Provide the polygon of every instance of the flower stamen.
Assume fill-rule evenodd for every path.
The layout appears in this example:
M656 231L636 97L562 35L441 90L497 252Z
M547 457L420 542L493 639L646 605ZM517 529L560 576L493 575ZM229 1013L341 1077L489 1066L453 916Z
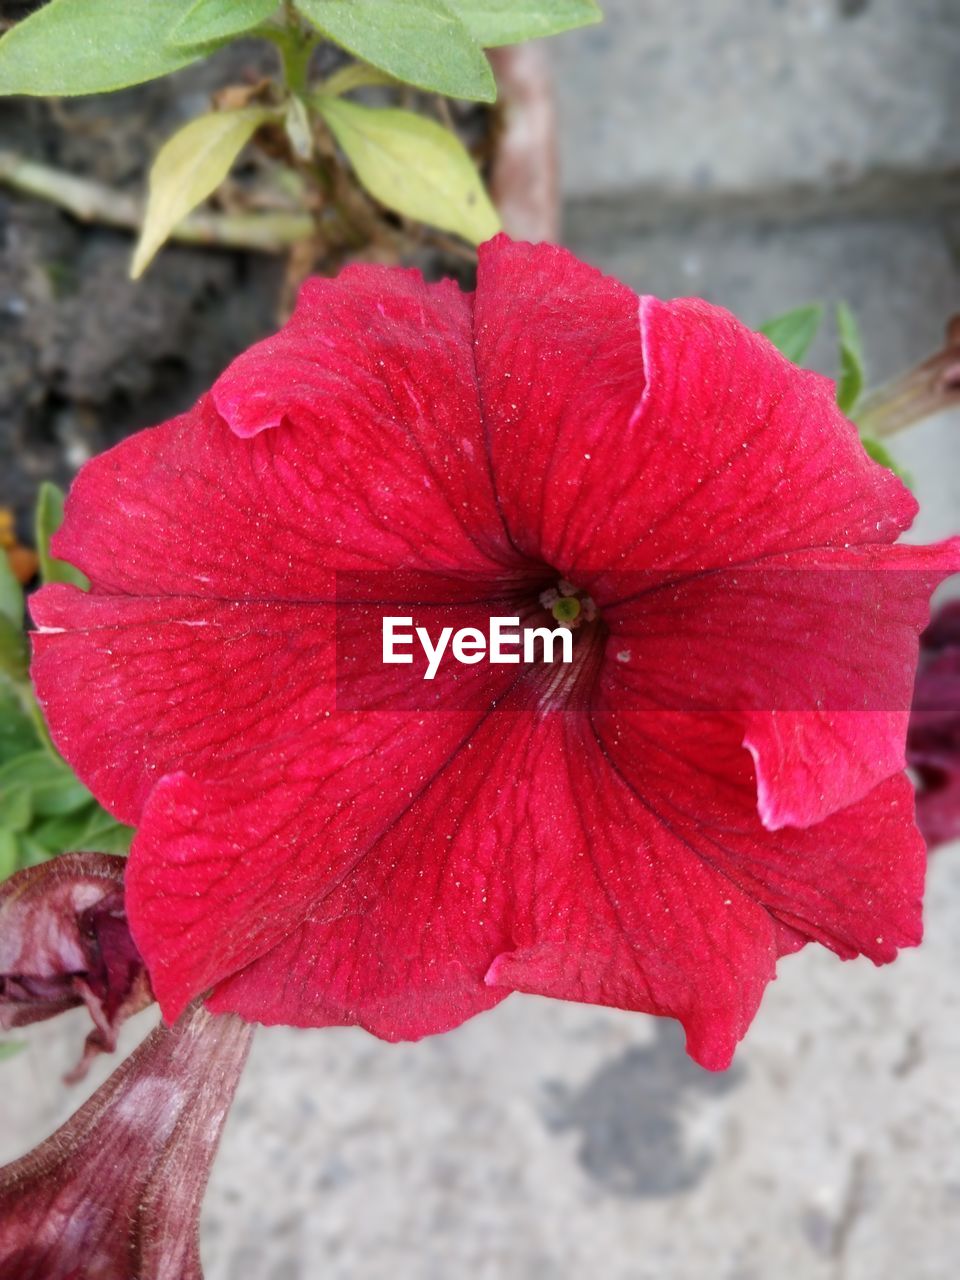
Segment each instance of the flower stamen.
M597 616L596 606L592 598L584 594L573 584L565 579L560 579L556 587L546 589L539 595L539 602L552 616L559 625L574 631L584 623L593 622Z

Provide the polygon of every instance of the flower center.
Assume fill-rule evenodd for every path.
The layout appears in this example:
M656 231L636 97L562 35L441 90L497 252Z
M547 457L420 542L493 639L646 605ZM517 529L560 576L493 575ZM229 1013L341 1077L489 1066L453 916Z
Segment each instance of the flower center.
M555 587L548 588L540 594L539 600L544 609L548 610L559 625L571 630L577 629L584 623L593 622L597 616L597 610L594 601L566 579L560 579Z
M557 577L552 585L540 591L537 597L538 604L548 617L538 613L536 608L527 615L526 626L531 627L563 628L571 632L573 658L572 662L535 665L530 670L528 688L541 710L571 710L584 709L590 706L602 663L607 634L607 629L593 599L569 580Z

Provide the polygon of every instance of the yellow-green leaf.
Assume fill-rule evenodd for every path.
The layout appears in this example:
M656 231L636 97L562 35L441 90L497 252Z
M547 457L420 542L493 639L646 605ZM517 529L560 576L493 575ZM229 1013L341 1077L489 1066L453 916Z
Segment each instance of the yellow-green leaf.
M496 98L496 86L487 58L464 22L444 0L295 0L297 9L326 36L364 61L388 72L397 79L428 90L460 98L493 102Z
M496 234L501 225L473 161L457 137L439 125L414 113L393 109L372 109L339 98L317 98L317 106L365 188L386 206L402 215L454 233L477 245Z
M322 94L330 96L340 96L367 87L392 86L396 87L400 82L386 72L362 62L350 62L338 68L322 85Z
M446 0L447 4L462 20L481 45L486 48L515 43L550 35L601 21L603 15L594 0Z
M290 96L285 115L285 130L289 141L296 155L305 160L311 157L314 145L313 128L307 108L302 98L295 96Z
M156 157L150 173L148 203L143 227L131 269L131 277L138 278L178 224L213 192L225 178L239 153L261 124L277 115L269 107L249 107L234 111L214 112L191 121L166 142Z

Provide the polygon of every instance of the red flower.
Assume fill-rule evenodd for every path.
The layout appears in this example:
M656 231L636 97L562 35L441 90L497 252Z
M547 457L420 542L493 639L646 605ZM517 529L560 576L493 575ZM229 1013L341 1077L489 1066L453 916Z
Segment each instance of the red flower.
M483 249L475 298L407 272L361 267L307 285L290 325L234 362L196 409L93 460L76 481L55 550L91 577L92 594L56 585L36 597L35 681L58 745L102 803L138 829L126 882L131 926L168 1019L204 991L211 1009L295 1026L358 1023L391 1040L447 1030L517 990L667 1014L684 1022L690 1052L707 1067L725 1067L782 955L815 938L846 958L861 952L882 963L919 940L923 855L902 755L917 646L932 585L960 565L960 541L931 549L892 546L916 510L897 478L868 459L824 379L798 370L726 313L701 302L643 300L559 250L497 240ZM557 590L577 590L583 613L570 666L445 667L431 685L380 661L366 630L370 613L419 613L468 625L511 612L536 623ZM367 608L337 610L347 595Z
M921 661L907 743L907 761L917 772L920 784L917 799L917 821L930 848L960 837L960 600L944 606L921 639Z

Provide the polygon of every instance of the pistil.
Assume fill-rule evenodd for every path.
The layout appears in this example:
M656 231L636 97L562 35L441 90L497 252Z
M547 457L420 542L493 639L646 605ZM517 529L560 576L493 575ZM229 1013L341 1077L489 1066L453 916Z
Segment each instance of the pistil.
M539 597L540 604L548 611L560 626L572 630L579 628L582 624L594 621L598 615L594 601L566 579L560 579L556 587L550 588L542 592Z

